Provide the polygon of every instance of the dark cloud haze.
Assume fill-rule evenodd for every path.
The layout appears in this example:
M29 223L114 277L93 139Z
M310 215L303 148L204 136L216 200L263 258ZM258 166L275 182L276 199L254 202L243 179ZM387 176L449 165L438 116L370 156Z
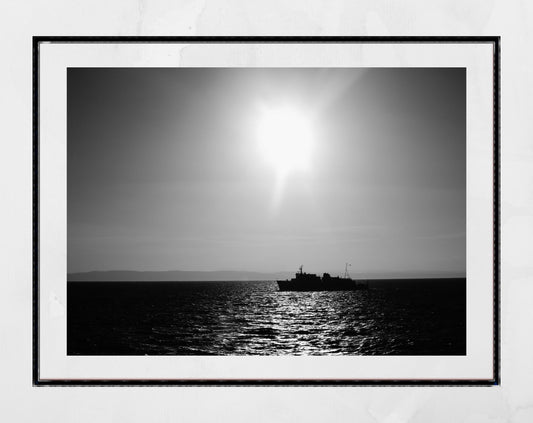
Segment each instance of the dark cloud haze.
M68 161L68 272L99 270L241 270L267 272L294 270L302 263L309 272L340 272L348 261L354 274L384 272L431 276L438 273L464 275L466 271L466 78L465 69L258 69L181 68L169 69L75 69L68 69ZM314 148L309 169L288 174L276 201L276 175L272 166L264 160L256 141L256 124L261 108L288 105L313 117Z

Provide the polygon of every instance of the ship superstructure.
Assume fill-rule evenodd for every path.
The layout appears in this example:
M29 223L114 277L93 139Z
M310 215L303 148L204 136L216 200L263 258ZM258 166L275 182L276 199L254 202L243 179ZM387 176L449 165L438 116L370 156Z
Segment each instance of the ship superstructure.
M344 277L336 276L332 276L328 273L324 273L322 277L315 274L307 273L303 272L303 266L300 266L298 271L293 279L287 280L279 280L277 281L280 291L350 291L355 290L368 289L368 282L354 280L349 277L347 269L349 264L346 264Z

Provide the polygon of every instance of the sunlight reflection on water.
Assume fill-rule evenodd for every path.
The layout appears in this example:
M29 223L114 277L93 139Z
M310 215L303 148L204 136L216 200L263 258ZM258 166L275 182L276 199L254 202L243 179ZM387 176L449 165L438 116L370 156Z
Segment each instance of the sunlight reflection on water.
M434 294L428 289L410 289L399 291L392 289L372 289L366 291L312 292L279 292L275 282L212 282L208 283L160 283L155 287L148 283L109 283L105 286L99 283L99 291L79 283L69 292L68 329L68 354L90 354L259 355L354 355L417 354L465 354L465 300L460 298L462 291L441 290Z

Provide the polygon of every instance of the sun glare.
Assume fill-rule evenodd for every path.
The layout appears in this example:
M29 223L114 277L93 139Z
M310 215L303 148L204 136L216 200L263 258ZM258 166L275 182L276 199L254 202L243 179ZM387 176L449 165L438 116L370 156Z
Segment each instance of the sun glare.
M257 127L257 139L261 153L265 160L274 167L279 174L285 175L290 172L306 170L310 167L313 139L312 124L305 114L295 109L287 107L279 107L281 108L265 110L260 117Z

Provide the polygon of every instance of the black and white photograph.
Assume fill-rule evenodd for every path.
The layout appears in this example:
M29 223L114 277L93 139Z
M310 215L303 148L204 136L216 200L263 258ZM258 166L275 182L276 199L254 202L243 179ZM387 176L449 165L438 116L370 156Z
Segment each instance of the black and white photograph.
M284 356L466 356L466 68L456 67L328 68L175 68L69 67L67 77L67 355Z

